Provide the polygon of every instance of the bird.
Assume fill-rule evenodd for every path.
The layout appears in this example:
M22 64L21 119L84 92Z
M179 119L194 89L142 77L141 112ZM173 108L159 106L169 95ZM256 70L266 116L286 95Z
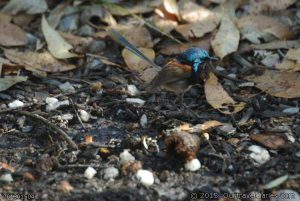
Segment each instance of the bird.
M204 79L205 69L205 65L207 61L213 60L217 59L215 57L211 57L207 51L200 48L194 47L188 49L184 51L179 54L173 59L168 62L163 68L157 65L140 51L138 49L116 30L111 28L112 29L107 30L109 34L115 41L119 43L125 47L130 51L147 62L153 67L162 68L150 83L150 88L154 89L159 87L165 90L175 93L176 95L175 103L177 102L182 103L184 94L189 91L191 87L199 82L200 78Z

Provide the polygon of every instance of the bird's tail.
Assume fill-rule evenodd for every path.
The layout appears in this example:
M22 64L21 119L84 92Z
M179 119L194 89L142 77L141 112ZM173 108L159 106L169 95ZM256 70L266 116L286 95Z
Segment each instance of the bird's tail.
M153 67L161 68L159 66L155 64L155 63L139 50L138 49L136 46L131 43L120 33L116 30L112 28L108 29L107 30L107 31L112 38L117 42L122 45L130 51L142 59L146 61L150 65Z

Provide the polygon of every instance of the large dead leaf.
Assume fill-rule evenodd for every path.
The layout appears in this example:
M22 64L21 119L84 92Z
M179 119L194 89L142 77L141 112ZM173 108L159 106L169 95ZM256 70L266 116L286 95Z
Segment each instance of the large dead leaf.
M42 53L28 52L20 52L16 50L10 49L5 49L4 52L5 56L11 61L20 65L24 66L27 70L35 72L37 71L50 72L61 72L71 70L75 68L75 65L67 64L63 62L56 60L52 55L47 52Z
M234 23L229 16L224 16L221 22L221 24L219 29L214 39L211 43L214 51L216 55L222 59L223 58L227 55L231 53L236 51L238 48L240 36L239 31Z
M180 53L192 47L198 47L208 51L210 48L211 37L210 39L209 37L204 39L199 39L195 41L191 41L187 43L183 44L176 44L165 46L160 50L160 53L167 55L175 55Z
M149 67L151 68L147 68L145 71L144 70L140 76L141 79L147 83L150 83L158 73L160 70L159 68L153 67Z
M121 33L126 39L134 45L138 47L145 47L143 48L150 47L148 48L153 47L153 44L151 36L149 32L146 28L142 26L124 25L118 25L113 27L113 29L115 29Z
M0 45L5 46L17 46L26 45L28 40L26 34L26 32L24 31L19 27L11 23L5 19L0 18Z
M24 11L28 14L33 14L44 13L48 8L48 6L45 0L10 0L10 1L2 10L2 12L9 13L15 15L20 12L23 11Z
M287 142L286 138L279 134L252 134L251 136L250 134L250 138L255 141L267 147L268 148L274 149L278 149L284 147L287 143Z
M166 11L169 13L174 14L180 21L180 16L178 6L176 0L163 0L163 4Z
M245 52L253 50L265 50L282 49L288 49L298 47L300 47L300 41L298 40L283 41L277 40L278 41L273 41L268 43L258 44L241 44L240 47L239 52Z
M156 15L151 19L152 22L155 26L156 27L163 33L166 34L170 33L178 24L177 21L170 20L163 18L160 17Z
M129 69L142 73L146 68L150 67L148 63L149 62L147 62L131 52L125 48L124 50L123 48L122 54L123 58ZM150 59L153 60L155 57L155 53L153 49L143 48L139 48L140 51L144 54Z
M241 32L242 36L243 39L247 39L252 42L255 43L260 43L259 38L263 38L266 34L270 34L280 39L292 39L294 35L288 27L274 19L270 17L261 15L248 15L243 17L238 20L238 26Z
M271 11L269 10L275 11L285 9L295 3L298 0L258 0L251 0L250 3L251 7L251 11L255 13L258 13L262 11Z
M9 88L17 83L26 81L27 80L27 76L5 76L4 78L0 78L0 92L5 90Z
M179 6L180 16L181 14L182 19L190 23L203 22L210 18L214 18L216 19L217 17L213 12L206 8L197 4L196 2L190 1L181 0L178 4Z
M207 33L212 32L217 26L219 22L219 19L214 17L210 17L206 19L206 20L194 22L194 23L180 25L175 28L175 30L184 36L187 40L190 38L199 38L203 36Z
M225 114L231 114L236 113L240 111L244 108L245 104L246 103L241 102L237 102L233 100L218 81L217 77L212 73L209 74L209 80L208 78L205 82L205 93L207 101L212 107L216 109Z
M290 98L296 98L300 97L300 73L294 72L280 72L267 70L260 76L249 76L247 79L256 83L256 87L267 93L277 97Z
M64 59L68 58L77 57L77 55L73 53L69 52L69 50L73 49L72 45L71 45L64 40L62 36L58 35L60 34L50 26L44 16L42 18L42 31L45 37L48 47L49 52L56 58L60 59Z
M284 61L283 59L282 63L276 65L276 68L281 70L288 71L300 71L300 48L294 49L296 48L292 48L291 47L285 56Z

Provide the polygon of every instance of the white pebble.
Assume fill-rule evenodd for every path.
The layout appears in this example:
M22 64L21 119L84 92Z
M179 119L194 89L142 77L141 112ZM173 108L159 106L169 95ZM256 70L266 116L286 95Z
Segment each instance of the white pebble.
M109 180L113 180L115 178L119 176L119 170L117 168L113 167L109 167L105 169L104 172L104 179Z
M299 112L299 108L297 107L290 107L292 108L287 108L282 111L283 113L294 114L298 113Z
M136 175L137 178L143 185L148 186L152 185L154 182L154 178L153 173L147 170L143 170L142 169L138 170L138 171Z
M136 104L141 105L141 106L145 104L145 101L141 99L137 98L126 98L126 102L132 104Z
M65 101L60 101L51 103L47 105L46 106L46 111L48 111L48 112L56 109L60 107L61 106L66 106L70 104L69 100L63 100Z
M140 124L142 128L146 128L147 124L147 116L144 114L143 114L140 119Z
M85 170L84 174L84 178L85 177L88 179L90 179L94 177L97 172L93 167L89 167Z
M57 102L58 102L60 101L56 98L52 97L46 97L45 102L48 104L53 104Z
M137 96L141 93L140 92L135 85L128 85L127 87L127 91L130 96Z
M130 162L135 161L135 157L131 155L127 149L126 149L120 154L119 158L120 156L120 163L123 164Z
M90 117L90 114L84 110L79 110L81 120L84 122L85 122L89 121Z
M199 160L196 158L194 159L192 159L192 160L185 163L185 169L189 171L196 171L200 169L201 168L201 164Z
M8 104L9 108L13 108L11 109L16 108L23 107L24 105L24 103L22 101L16 100Z
M264 148L256 145L253 145L249 147L248 150L252 152L249 156L255 161L257 165L260 165L266 163L269 159L270 161L270 156L268 151Z
M0 181L6 183L14 182L13 181L13 179L11 174L9 173L4 173L6 174L2 174L0 177Z
M68 82L66 82L64 83L59 85L60 90L65 93L71 93L75 92L75 88Z

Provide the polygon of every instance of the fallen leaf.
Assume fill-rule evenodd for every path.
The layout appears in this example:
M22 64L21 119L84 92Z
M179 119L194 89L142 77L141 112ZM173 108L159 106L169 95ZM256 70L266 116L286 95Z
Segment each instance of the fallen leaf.
M220 28L219 29L214 39L211 43L215 54L222 59L227 55L231 53L236 51L238 48L240 36L239 31L234 23L229 16L224 16L221 22Z
M160 53L167 55L175 55L180 53L192 47L198 47L208 51L210 49L211 39L212 38L208 37L204 39L198 39L195 41L191 41L187 43L182 44L164 45L162 49L161 48Z
M19 27L11 23L5 19L0 18L0 45L5 46L19 46L26 45L28 41L27 36L25 31L24 31Z
M217 26L219 22L219 20L220 19L211 17L205 20L196 22L194 23L178 25L175 29L178 32L184 36L187 40L190 38L199 38L203 36L207 33L212 32Z
M276 37L276 38L288 40L289 39L293 39L294 35L289 28L285 25L270 17L262 15L247 15L243 17L241 17L238 21L238 26L241 32L242 36L243 39L247 39L252 42L255 43L260 43L259 38L263 38L265 34L270 34Z
M286 59L284 59L280 64L276 64L275 67L280 70L283 71L289 71L291 72L300 71L300 63L295 63L297 62L292 60Z
M191 132L207 132L211 129L218 126L224 125L224 123L214 120L210 120L212 121L207 121L201 124L198 124L194 126L188 128L187 130Z
M257 84L255 86L265 92L269 94L277 97L288 98L296 98L300 97L300 73L294 72L281 72L269 70L266 70L262 75L258 76L251 76L247 77L247 80L252 81Z
M252 134L251 136L250 134L250 139L251 139L263 145L268 148L274 149L278 149L284 147L286 144L287 143L285 138L282 136L278 134Z
M26 81L28 77L26 76L6 76L2 78L0 78L0 91L4 91L6 90L17 83Z
M180 14L183 20L189 22L189 23L204 22L209 18L218 19L217 23L219 20L219 18L211 11L203 6L201 6L196 3L192 1L187 1L183 0L178 3L179 7Z
M71 45L64 40L62 36L58 35L60 34L50 26L45 18L45 16L43 16L42 19L42 31L45 37L46 41L48 45L48 49L51 54L56 58L60 59L64 59L68 58L77 57L77 55L73 53L69 52L69 50L73 49L72 45Z
M176 16L180 21L180 16L178 6L176 0L163 0L163 3L165 10L169 13L176 15Z
M124 48L122 52L122 57L123 55L124 60L127 65L129 69L142 73L146 68L150 67L148 62L147 62L131 52L125 48ZM139 48L139 50L143 53L151 60L153 60L155 57L155 53L153 49L143 48Z
M15 15L20 12L23 11L24 11L28 14L35 14L44 13L48 8L48 6L45 0L10 0L10 1L2 10L2 12L7 13L11 13L9 14Z
M160 69L153 67L149 67L151 68L147 68L145 71L144 70L140 76L141 80L145 81L146 83L150 83L158 73L160 70Z
M251 8L250 11L256 13L258 13L262 11L271 11L269 10L276 11L285 9L293 4L298 1L296 0L258 0L260 1L255 0L251 0L250 3Z
M87 47L93 39L92 37L82 37L75 35L74 35L71 33L63 32L59 32L59 33L67 42L73 46L80 46Z
M297 61L297 63L300 63L300 48L294 49L292 48L291 50L290 48L285 57L288 59Z
M142 1L143 2L138 2L132 6L128 7L125 7L119 6L115 4L103 4L103 7L107 9L112 15L120 16L124 16L138 13L142 14L145 13L150 12L154 10L154 7L150 6L148 2ZM155 7L158 5L154 5Z
M216 109L225 114L231 114L236 113L240 111L244 108L245 104L246 103L241 102L237 102L233 100L218 81L217 77L212 73L209 74L209 79L206 79L204 89L205 87L205 93L207 101L212 107Z
M146 28L142 26L124 25L118 25L113 27L113 29L115 29L121 33L126 39L134 45L138 47L142 47L147 48L153 47L153 42L151 36L149 32Z
M162 33L167 34L171 32L178 24L176 21L170 20L163 18L160 17L156 15L151 19L152 22Z
M289 49L291 48L300 47L300 41L298 40L294 40L286 41L276 40L278 41L273 41L268 43L258 44L241 44L241 46L239 50L239 52L245 52L255 50L265 50L282 49Z
M64 193L69 193L74 190L74 187L67 181L62 181L58 184L57 188L58 190Z
M4 55L11 61L20 65L24 66L26 70L33 71L33 72L37 71L50 72L62 72L74 69L76 68L75 65L69 64L56 60L52 55L47 52L41 53L29 52L31 51L24 52L20 52L16 50L12 49L5 49L4 51Z

